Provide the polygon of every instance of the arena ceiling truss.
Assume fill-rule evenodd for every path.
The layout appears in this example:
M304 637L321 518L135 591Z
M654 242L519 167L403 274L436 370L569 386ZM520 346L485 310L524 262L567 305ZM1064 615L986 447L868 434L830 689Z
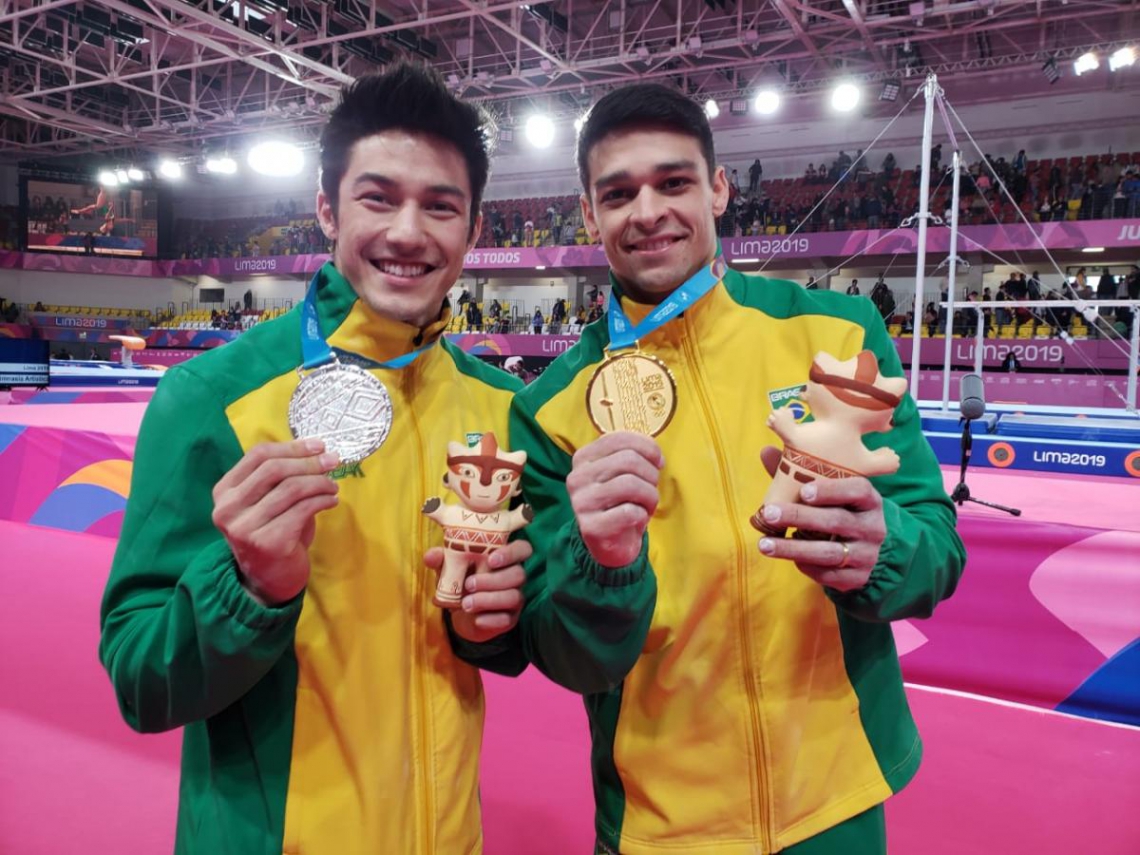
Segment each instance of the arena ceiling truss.
M1073 56L1135 43L1140 32L1137 0L915 0L564 0L530 3L459 0L330 0L0 0L0 152L12 161L96 152L163 152L187 157L252 133L277 132L310 142L342 83L405 55L436 65L457 93L491 103L506 127L534 106L563 118L579 114L601 90L630 81L654 79L680 86L697 97L745 98L760 85L775 83L789 93L811 93L844 76L872 84L916 78L930 68L947 80L998 71L1039 81L1042 65L1052 57L1067 74Z

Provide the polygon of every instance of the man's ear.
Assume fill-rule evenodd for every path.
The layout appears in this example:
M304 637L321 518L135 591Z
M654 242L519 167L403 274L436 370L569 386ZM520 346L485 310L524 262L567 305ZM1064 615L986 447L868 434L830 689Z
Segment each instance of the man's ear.
M580 203L583 215L583 221L591 242L597 243L600 239L600 230L599 230L588 193L583 193L580 198Z
M316 210L318 222L327 239L335 242L337 238L337 227L336 212L331 200L322 190L317 191Z

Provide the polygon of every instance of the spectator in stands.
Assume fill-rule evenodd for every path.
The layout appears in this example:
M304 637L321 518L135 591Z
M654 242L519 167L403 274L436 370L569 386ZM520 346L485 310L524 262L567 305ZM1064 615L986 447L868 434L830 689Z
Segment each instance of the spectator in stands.
M1027 296L1029 300L1036 301L1041 299L1042 289L1039 272L1034 270L1026 284L1027 290Z
M521 242L523 234L524 224L524 219L521 211L516 209L511 216L511 225L512 229L511 240L513 245L518 246Z
M532 220L528 219L524 222L523 229L523 234L522 245L528 247L534 246L534 224Z
M738 195L741 189L739 182L738 171L732 168L729 179L730 186L734 187Z
M815 277L811 276L807 282L805 286L805 290L818 290L819 286L817 281Z
M15 323L19 315L19 307L14 303L9 302L0 296L0 318L6 323Z
M840 197L835 203L832 209L832 217L830 222L830 226L833 230L842 231L846 230L847 225L848 207L846 200Z
M1053 335L1058 335L1061 330L1067 330L1071 320L1073 310L1069 307L1046 308L1045 313L1046 320L1053 329ZM1065 298L1057 291L1052 289L1046 294L1046 299L1052 301L1060 300Z
M891 323L896 307L896 301L892 292L886 283L881 273L873 288L870 296L885 323Z
M1026 173L1027 161L1025 149L1021 149L1013 160L1012 167L1014 173L1022 175Z
M935 326L939 321L939 311L932 300L926 304L923 315L923 325L927 336L933 335Z
M567 308L566 302L560 298L555 301L551 313L550 333L554 335L562 334L562 326L566 316Z
M845 151L841 150L835 163L836 175L837 179L843 176L849 170L852 165L852 158Z
M540 307L536 307L532 320L533 331L536 336L542 333L544 322L544 318Z
M1097 284L1095 298L1099 301L1113 300L1116 296L1117 290L1117 284L1116 280L1107 267L1103 267L1102 272ZM1109 307L1101 307L1099 313L1102 317L1111 318L1115 313L1113 308Z
M464 287L458 299L457 304L461 313L465 313L465 306L471 302L471 295L469 290L465 287Z
M1081 266L1075 276L1072 287L1077 296L1081 299L1089 300L1094 298L1094 293L1092 288L1087 281L1087 269Z
M759 186L762 176L763 169L760 161L757 157L749 168L749 193L755 194Z
M467 304L466 317L468 330L480 332L483 330L483 314L481 308L473 300Z
M804 178L805 184L811 184L815 182L816 176L816 172L813 164L809 163L805 169Z
M897 164L895 157L892 153L888 153L884 159L882 165L882 170L885 177L890 178L896 168Z
M604 310L600 301L592 305L586 320L587 324L592 323L601 318Z
M851 283L847 288L845 294L855 296L860 296L860 291L857 279L853 279Z
M42 312L46 311L42 303L38 299L33 307L33 311L38 312Z
M942 149L942 145L940 142L931 149L931 172L932 176L937 175L940 171L941 167Z
M996 311L995 315L996 321L999 326L1005 326L1012 322L1012 314L1010 310L1004 307L999 307ZM1004 283L998 289L994 298L995 302L1008 302L1010 298Z
M1015 373L1020 371L1022 366L1012 347L1007 352L1001 364L1001 370L1010 373Z

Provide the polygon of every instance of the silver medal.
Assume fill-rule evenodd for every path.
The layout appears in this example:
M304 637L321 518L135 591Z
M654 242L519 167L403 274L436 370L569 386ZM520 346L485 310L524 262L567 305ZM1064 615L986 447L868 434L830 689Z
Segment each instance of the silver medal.
M391 428L393 411L390 395L381 381L365 370L357 366L334 361L303 376L291 399L288 412L289 426L295 438L315 438L323 440L327 450L337 453L342 464L357 464L379 449L387 438Z

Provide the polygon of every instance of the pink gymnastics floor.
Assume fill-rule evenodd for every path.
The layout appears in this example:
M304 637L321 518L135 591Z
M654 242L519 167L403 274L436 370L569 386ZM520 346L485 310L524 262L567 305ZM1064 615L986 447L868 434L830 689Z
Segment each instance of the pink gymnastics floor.
M121 723L106 679L96 659L98 602L115 543L109 538L0 522L4 555L0 575L6 595L0 602L0 766L0 853L7 855L61 855L78 851L103 855L151 855L171 851L177 787L178 734L139 737ZM926 743L926 760L917 780L888 806L891 851L900 855L1032 855L1049 852L1097 855L1140 854L1140 733L1138 729L912 688L911 701ZM487 678L488 710L483 759L483 794L488 855L575 855L589 851L592 837L587 735L579 700L530 671L517 681Z

